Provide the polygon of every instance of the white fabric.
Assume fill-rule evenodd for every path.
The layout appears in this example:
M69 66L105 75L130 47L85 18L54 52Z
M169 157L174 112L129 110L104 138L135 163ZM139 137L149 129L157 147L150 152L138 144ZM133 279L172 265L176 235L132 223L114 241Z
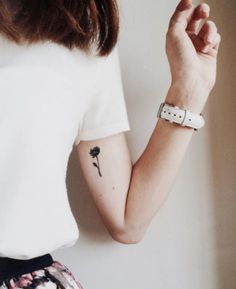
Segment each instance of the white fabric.
M1 137L0 146L0 256L5 256L13 258L26 259L41 255L57 249L74 245L79 236L79 230L69 205L65 179L68 159L72 149L81 140L87 140L98 139L124 131L130 130L125 101L123 91L117 46L108 57L100 57L87 54L76 48L70 50L61 45L49 41L28 45L18 45L0 36L0 133Z

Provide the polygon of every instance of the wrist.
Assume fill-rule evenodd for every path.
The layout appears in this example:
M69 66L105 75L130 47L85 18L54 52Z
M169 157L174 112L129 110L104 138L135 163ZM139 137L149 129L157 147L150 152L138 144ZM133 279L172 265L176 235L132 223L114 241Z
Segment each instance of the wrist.
M199 114L201 113L206 102L208 97L209 93L207 90L200 87L196 84L187 84L182 82L180 83L175 83L171 84L166 97L165 102L171 105L186 109L194 113L198 113Z
M177 107L175 107L164 102L160 104L157 114L158 119L163 119L171 123L174 123L182 127L189 127L195 130L197 130L202 127L204 126L205 122L202 116L197 113L194 113L186 109L182 109Z

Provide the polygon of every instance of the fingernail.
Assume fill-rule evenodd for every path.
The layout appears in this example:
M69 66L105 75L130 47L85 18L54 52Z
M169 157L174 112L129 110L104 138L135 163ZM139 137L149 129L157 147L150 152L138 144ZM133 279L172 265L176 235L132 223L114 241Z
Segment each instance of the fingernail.
M213 35L209 35L207 39L208 43L212 43L214 39Z
M207 45L212 43L213 39L212 35L210 33L209 35L205 35L204 39L204 43Z
M201 7L201 11L207 15L209 14L210 10L209 4L208 6L206 3L202 3Z
M202 52L207 53L210 47L210 45L206 45L202 50Z

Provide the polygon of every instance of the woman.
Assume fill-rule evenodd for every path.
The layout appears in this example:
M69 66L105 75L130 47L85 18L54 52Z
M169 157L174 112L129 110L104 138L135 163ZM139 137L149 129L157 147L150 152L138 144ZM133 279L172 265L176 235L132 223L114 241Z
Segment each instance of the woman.
M191 0L182 0L177 7L170 21L166 39L166 49L171 71L172 81L163 105L160 106L157 124L143 153L134 165L132 164L124 133L130 129L122 87L118 54L116 46L119 26L117 6L115 0L78 0L64 1L60 0L36 1L0 0L0 85L1 89L0 102L0 131L1 135L0 150L0 284L2 288L49 286L83 288L80 283L65 265L53 259L50 253L59 248L72 246L78 238L79 232L68 203L65 181L67 160L72 148L72 143L76 147L82 170L95 203L108 230L113 239L124 244L133 244L141 241L152 219L165 200L177 173L186 150L194 131L203 126L204 121L201 113L215 82L217 57L220 41L220 36L214 23L209 20L209 8L208 4L193 5Z

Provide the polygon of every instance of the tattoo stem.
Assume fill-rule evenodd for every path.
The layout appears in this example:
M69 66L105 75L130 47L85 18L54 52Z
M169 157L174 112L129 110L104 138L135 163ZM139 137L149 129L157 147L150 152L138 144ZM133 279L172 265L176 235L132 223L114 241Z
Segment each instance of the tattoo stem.
M96 168L98 168L99 176L102 176L100 170L99 160L97 156L96 157L98 163L98 167Z

